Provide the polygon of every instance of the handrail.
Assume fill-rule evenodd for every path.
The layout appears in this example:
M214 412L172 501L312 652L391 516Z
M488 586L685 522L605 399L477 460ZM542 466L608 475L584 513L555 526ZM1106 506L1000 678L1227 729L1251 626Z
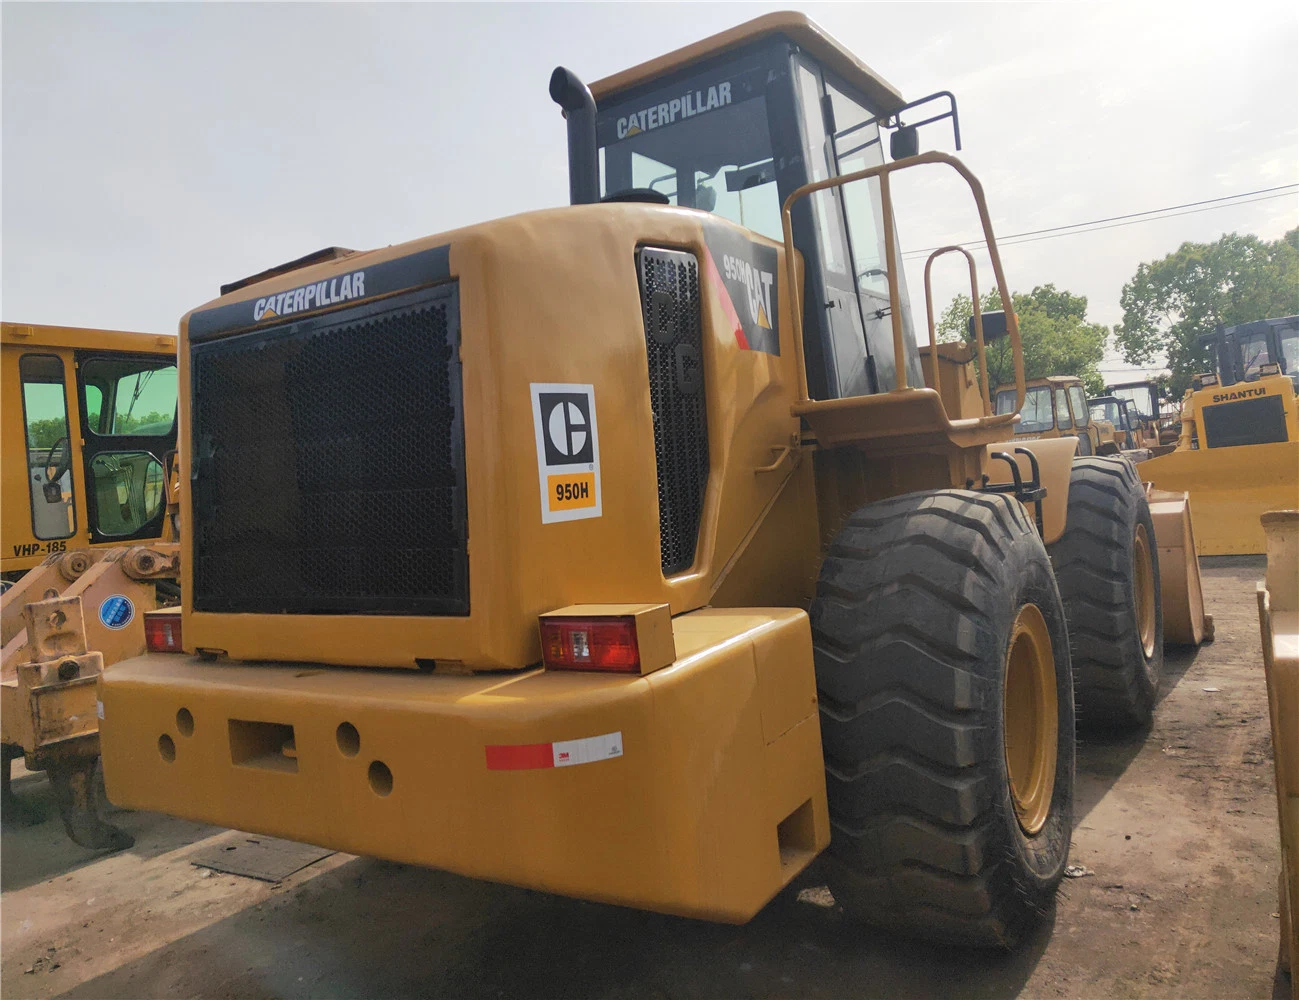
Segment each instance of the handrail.
M972 255L962 247L953 245L939 248L932 252L926 262L924 276L926 307L930 337L931 363L934 390L940 391L939 372L937 361L936 329L934 319L931 280L931 267L937 258L951 252L958 252L965 256L969 270L977 355L980 375L981 395L985 416L992 416L994 410L987 371L986 352L976 266ZM1012 352L1021 351L1017 326L1012 335ZM1022 398L1016 411L1022 406Z
M792 228L792 206L798 200L819 191L879 176L885 243L885 254L897 378L894 391L908 390L898 279L897 250L894 237L894 218L889 178L894 171L931 163L945 163L960 174L970 188L977 207L989 255L1002 301L1008 305L1006 312L1007 330L1012 345L1017 397L1015 414L1022 408L1025 396L1023 359L1017 320L1010 305L1011 301L981 184L969 169L956 157L935 150L901 160L806 184L791 192L782 205L782 220L795 347L799 367L800 403L809 401L803 344L803 314ZM985 403L988 398L986 367L983 362L982 324L980 319L977 329ZM979 419L981 424L1009 423L1014 415L986 415Z

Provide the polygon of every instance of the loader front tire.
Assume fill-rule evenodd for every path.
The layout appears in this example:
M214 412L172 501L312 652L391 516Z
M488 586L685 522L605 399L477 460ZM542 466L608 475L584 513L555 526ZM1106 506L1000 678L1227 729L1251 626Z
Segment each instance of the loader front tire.
M957 490L910 494L865 506L850 517L834 539L823 564L811 616L832 835L827 873L834 896L850 914L883 928L949 942L996 947L1012 947L1051 904L1063 874L1071 836L1074 768L1074 708L1065 619L1048 556L1022 504L1005 496Z
M1072 465L1065 531L1049 550L1068 621L1079 726L1090 730L1131 730L1145 725L1152 717L1163 664L1163 622L1157 545L1148 500L1134 465L1124 458L1076 458Z

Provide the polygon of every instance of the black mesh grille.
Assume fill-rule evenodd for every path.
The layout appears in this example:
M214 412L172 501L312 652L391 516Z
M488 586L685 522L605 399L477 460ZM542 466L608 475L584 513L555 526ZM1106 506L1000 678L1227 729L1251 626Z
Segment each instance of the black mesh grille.
M192 387L194 608L208 612L468 614L468 574L457 290L450 284L325 316L198 345L192 350Z
M1208 448L1283 442L1287 440L1284 404L1280 396L1267 396L1249 400L1237 401L1204 407L1202 411ZM1241 391L1237 385L1231 391Z
M638 253L643 313L646 336L651 405L653 409L659 508L662 570L665 576L680 572L693 564L709 468L705 397L701 347L701 317L698 261L693 254L645 247Z

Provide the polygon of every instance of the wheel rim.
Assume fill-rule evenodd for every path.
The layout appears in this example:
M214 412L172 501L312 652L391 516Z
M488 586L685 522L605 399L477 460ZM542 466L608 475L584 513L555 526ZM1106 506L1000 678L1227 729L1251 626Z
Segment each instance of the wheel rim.
M1144 524L1137 524L1134 548L1134 582L1137 624L1144 655L1148 661L1155 653L1155 606L1153 566L1148 536Z
M1020 828L1030 836L1040 832L1048 817L1053 796L1058 746L1058 709L1055 669L1050 637L1044 617L1036 605L1029 603L1022 607L1014 622L1007 651L1003 693L1004 751L1013 805Z

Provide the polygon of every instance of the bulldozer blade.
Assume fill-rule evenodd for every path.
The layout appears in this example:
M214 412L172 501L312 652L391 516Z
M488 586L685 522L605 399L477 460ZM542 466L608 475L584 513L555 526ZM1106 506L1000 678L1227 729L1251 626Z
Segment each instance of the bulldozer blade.
M100 813L102 802L96 777L98 755L76 754L66 756L50 761L47 771L67 834L77 845L94 850L121 850L133 846L134 838L119 828L102 819Z
M1196 547L1198 555L1261 554L1267 550L1259 517L1266 511L1293 508L1299 500L1299 440L1267 444L1177 451L1138 464L1138 471L1143 480L1151 483L1159 490L1189 493L1196 523Z

